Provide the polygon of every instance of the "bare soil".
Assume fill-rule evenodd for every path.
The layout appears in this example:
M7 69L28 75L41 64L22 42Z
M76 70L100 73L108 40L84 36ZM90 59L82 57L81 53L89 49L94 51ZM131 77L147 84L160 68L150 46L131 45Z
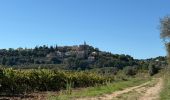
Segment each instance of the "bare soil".
M159 78L157 84L153 87L148 88L144 94L138 99L140 100L159 100L159 93L160 93L163 86L163 79Z
M163 84L163 80L160 78L154 79L155 80L154 82L156 83L151 82L147 82L138 86L131 87L120 91L117 91L111 94L107 94L102 96L89 98L85 98L77 99L78 100L159 100L159 94L162 88Z

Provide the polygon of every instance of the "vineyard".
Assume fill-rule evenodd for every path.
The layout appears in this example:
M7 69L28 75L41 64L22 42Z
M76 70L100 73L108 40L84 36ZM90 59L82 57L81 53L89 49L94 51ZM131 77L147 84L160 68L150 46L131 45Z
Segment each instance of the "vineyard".
M3 93L15 94L19 94L37 91L57 91L65 89L69 88L67 87L69 86L73 88L86 87L99 85L106 84L106 83L114 80L114 78L110 77L103 76L96 73L82 71L80 72L62 71L53 70L43 69L39 69L21 70L15 70L11 68L1 68L0 71L0 92Z

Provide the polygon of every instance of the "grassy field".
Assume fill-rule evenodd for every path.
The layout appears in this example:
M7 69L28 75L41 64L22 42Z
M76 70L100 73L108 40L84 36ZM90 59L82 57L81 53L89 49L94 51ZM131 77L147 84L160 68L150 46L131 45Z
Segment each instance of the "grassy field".
M159 100L170 100L170 71L168 70L166 71L165 72L165 73L163 77L164 79L164 87L160 95L161 99Z
M108 83L107 85L101 86L91 87L79 90L75 91L77 90L74 91L69 95L62 92L57 97L49 96L49 100L68 100L76 98L90 97L97 96L104 94L108 94L113 92L116 91L124 89L128 87L130 87L138 85L150 80L152 79L150 78L131 78L125 81L116 81L113 83Z
M148 89L155 86L158 81L156 78L154 78L150 81L146 83L148 84L142 85L142 86L135 89L133 89L130 91L126 93L124 93L120 95L119 95L115 98L112 99L115 100L137 100L142 97L143 97L144 93L146 93L147 89Z

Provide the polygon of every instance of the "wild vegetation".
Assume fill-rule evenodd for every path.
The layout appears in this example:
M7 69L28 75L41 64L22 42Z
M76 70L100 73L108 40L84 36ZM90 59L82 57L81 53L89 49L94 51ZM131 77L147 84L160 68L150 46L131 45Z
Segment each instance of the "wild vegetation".
M97 68L104 67L116 67L119 69L127 65L132 66L137 64L136 62L131 56L127 55L114 55L108 52L103 52L98 49L88 45L85 42L83 45L75 46L62 46L64 47L58 46L51 46L49 47L45 45L43 46L37 46L33 49L26 49L28 48L22 49L24 48L13 49L11 48L7 50L5 49L0 50L0 56L1 56L0 60L0 64L9 66L20 65L40 64L64 64L66 69L71 69L75 70L79 69L80 70L89 69L95 67L99 67Z
M0 64L4 66L10 66L14 68L28 68L26 69L32 68L36 68L40 67L43 68L71 70L86 70L98 68L97 69L103 68L107 68L109 67L114 68L115 71L120 70L127 66L136 67L147 70L150 62L157 63L165 64L165 57L159 57L154 59L140 60L135 59L132 57L128 55L123 55L113 54L109 52L100 51L98 48L95 48L84 43L83 45L75 46L51 46L49 47L45 45L43 46L36 46L36 47L32 49L24 48L26 49L21 48L15 49L9 48L11 49L1 49L0 52ZM158 60L157 62L155 61Z
M92 97L99 96L106 94L109 94L119 90L126 89L124 88L136 86L150 80L150 78L148 77L143 78L141 77L135 77L133 78L128 78L128 80L126 81L116 81L112 83L107 83L106 85L91 87L85 88L80 91L82 92L76 91L71 91L73 92L69 95L66 93L59 92L61 93L57 96L50 96L49 94L49 99L52 100L74 100L76 98L87 98L87 100L88 100L88 97Z
M63 46L65 47L53 46L49 47L44 45L45 46L38 46L33 49L25 49L21 48L15 49L0 49L0 57L1 55L0 62L1 66L0 73L0 92L2 95L25 94L38 91L38 92L43 91L54 91L67 90L67 94L72 94L72 88L93 87L95 88L99 86L103 86L121 80L120 84L125 81L129 81L131 83L127 77L133 77L139 73L145 73L145 74L149 72L150 75L154 75L166 66L167 66L166 57L159 57L142 60L135 59L128 55L122 55L114 54L107 52L101 51L98 49L88 45L85 42L83 45L75 46ZM104 93L108 91L107 89ZM126 85L129 86L131 85Z
M62 89L66 89L70 87L74 88L83 87L95 86L99 85L103 85L107 83L107 82L111 82L115 79L112 77L110 77L102 76L98 74L90 72L75 72L63 71L59 71L43 69L22 70L14 70L10 68L6 69L6 68L0 70L0 86L1 84L0 91L1 93L5 93L20 94L29 92L42 91L58 91Z
M161 19L161 37L163 40L165 44L167 52L167 58L168 66L169 67L165 68L164 75L163 79L164 77L164 87L161 93L161 100L169 100L170 98L170 94L169 96L170 92L170 79L169 74L170 76L169 72L170 74L170 16L165 16L165 17Z
M170 74L169 73L170 71L166 71L168 70L164 71L164 76L163 77L164 81L164 85L160 95L161 99L159 100L169 100L170 98L170 80L169 76Z

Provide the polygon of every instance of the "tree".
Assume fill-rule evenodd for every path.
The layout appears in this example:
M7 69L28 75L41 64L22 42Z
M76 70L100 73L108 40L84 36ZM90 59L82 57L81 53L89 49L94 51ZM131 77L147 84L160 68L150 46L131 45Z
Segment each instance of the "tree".
M56 57L52 57L50 60L52 64L60 64L62 62Z
M166 17L162 18L160 22L161 22L160 32L161 30L160 36L163 40L167 49L168 56L167 54L168 58L168 63L170 63L170 16L164 16Z
M73 57L69 57L67 60L67 65L69 69L74 69L75 65L75 59Z
M136 75L137 71L137 68L133 66L128 66L123 69L125 74L131 76L132 76Z
M154 76L153 75L158 73L158 68L156 68L156 66L152 64L150 64L149 67L149 72L150 76Z
M6 57L3 57L2 60L2 65L6 65L7 60Z
M161 27L160 31L161 29L161 34L160 34L162 39L164 39L166 43L167 42L169 42L167 41L166 40L167 38L169 40L170 38L170 16L167 16L162 19L161 20L161 25L160 29Z

